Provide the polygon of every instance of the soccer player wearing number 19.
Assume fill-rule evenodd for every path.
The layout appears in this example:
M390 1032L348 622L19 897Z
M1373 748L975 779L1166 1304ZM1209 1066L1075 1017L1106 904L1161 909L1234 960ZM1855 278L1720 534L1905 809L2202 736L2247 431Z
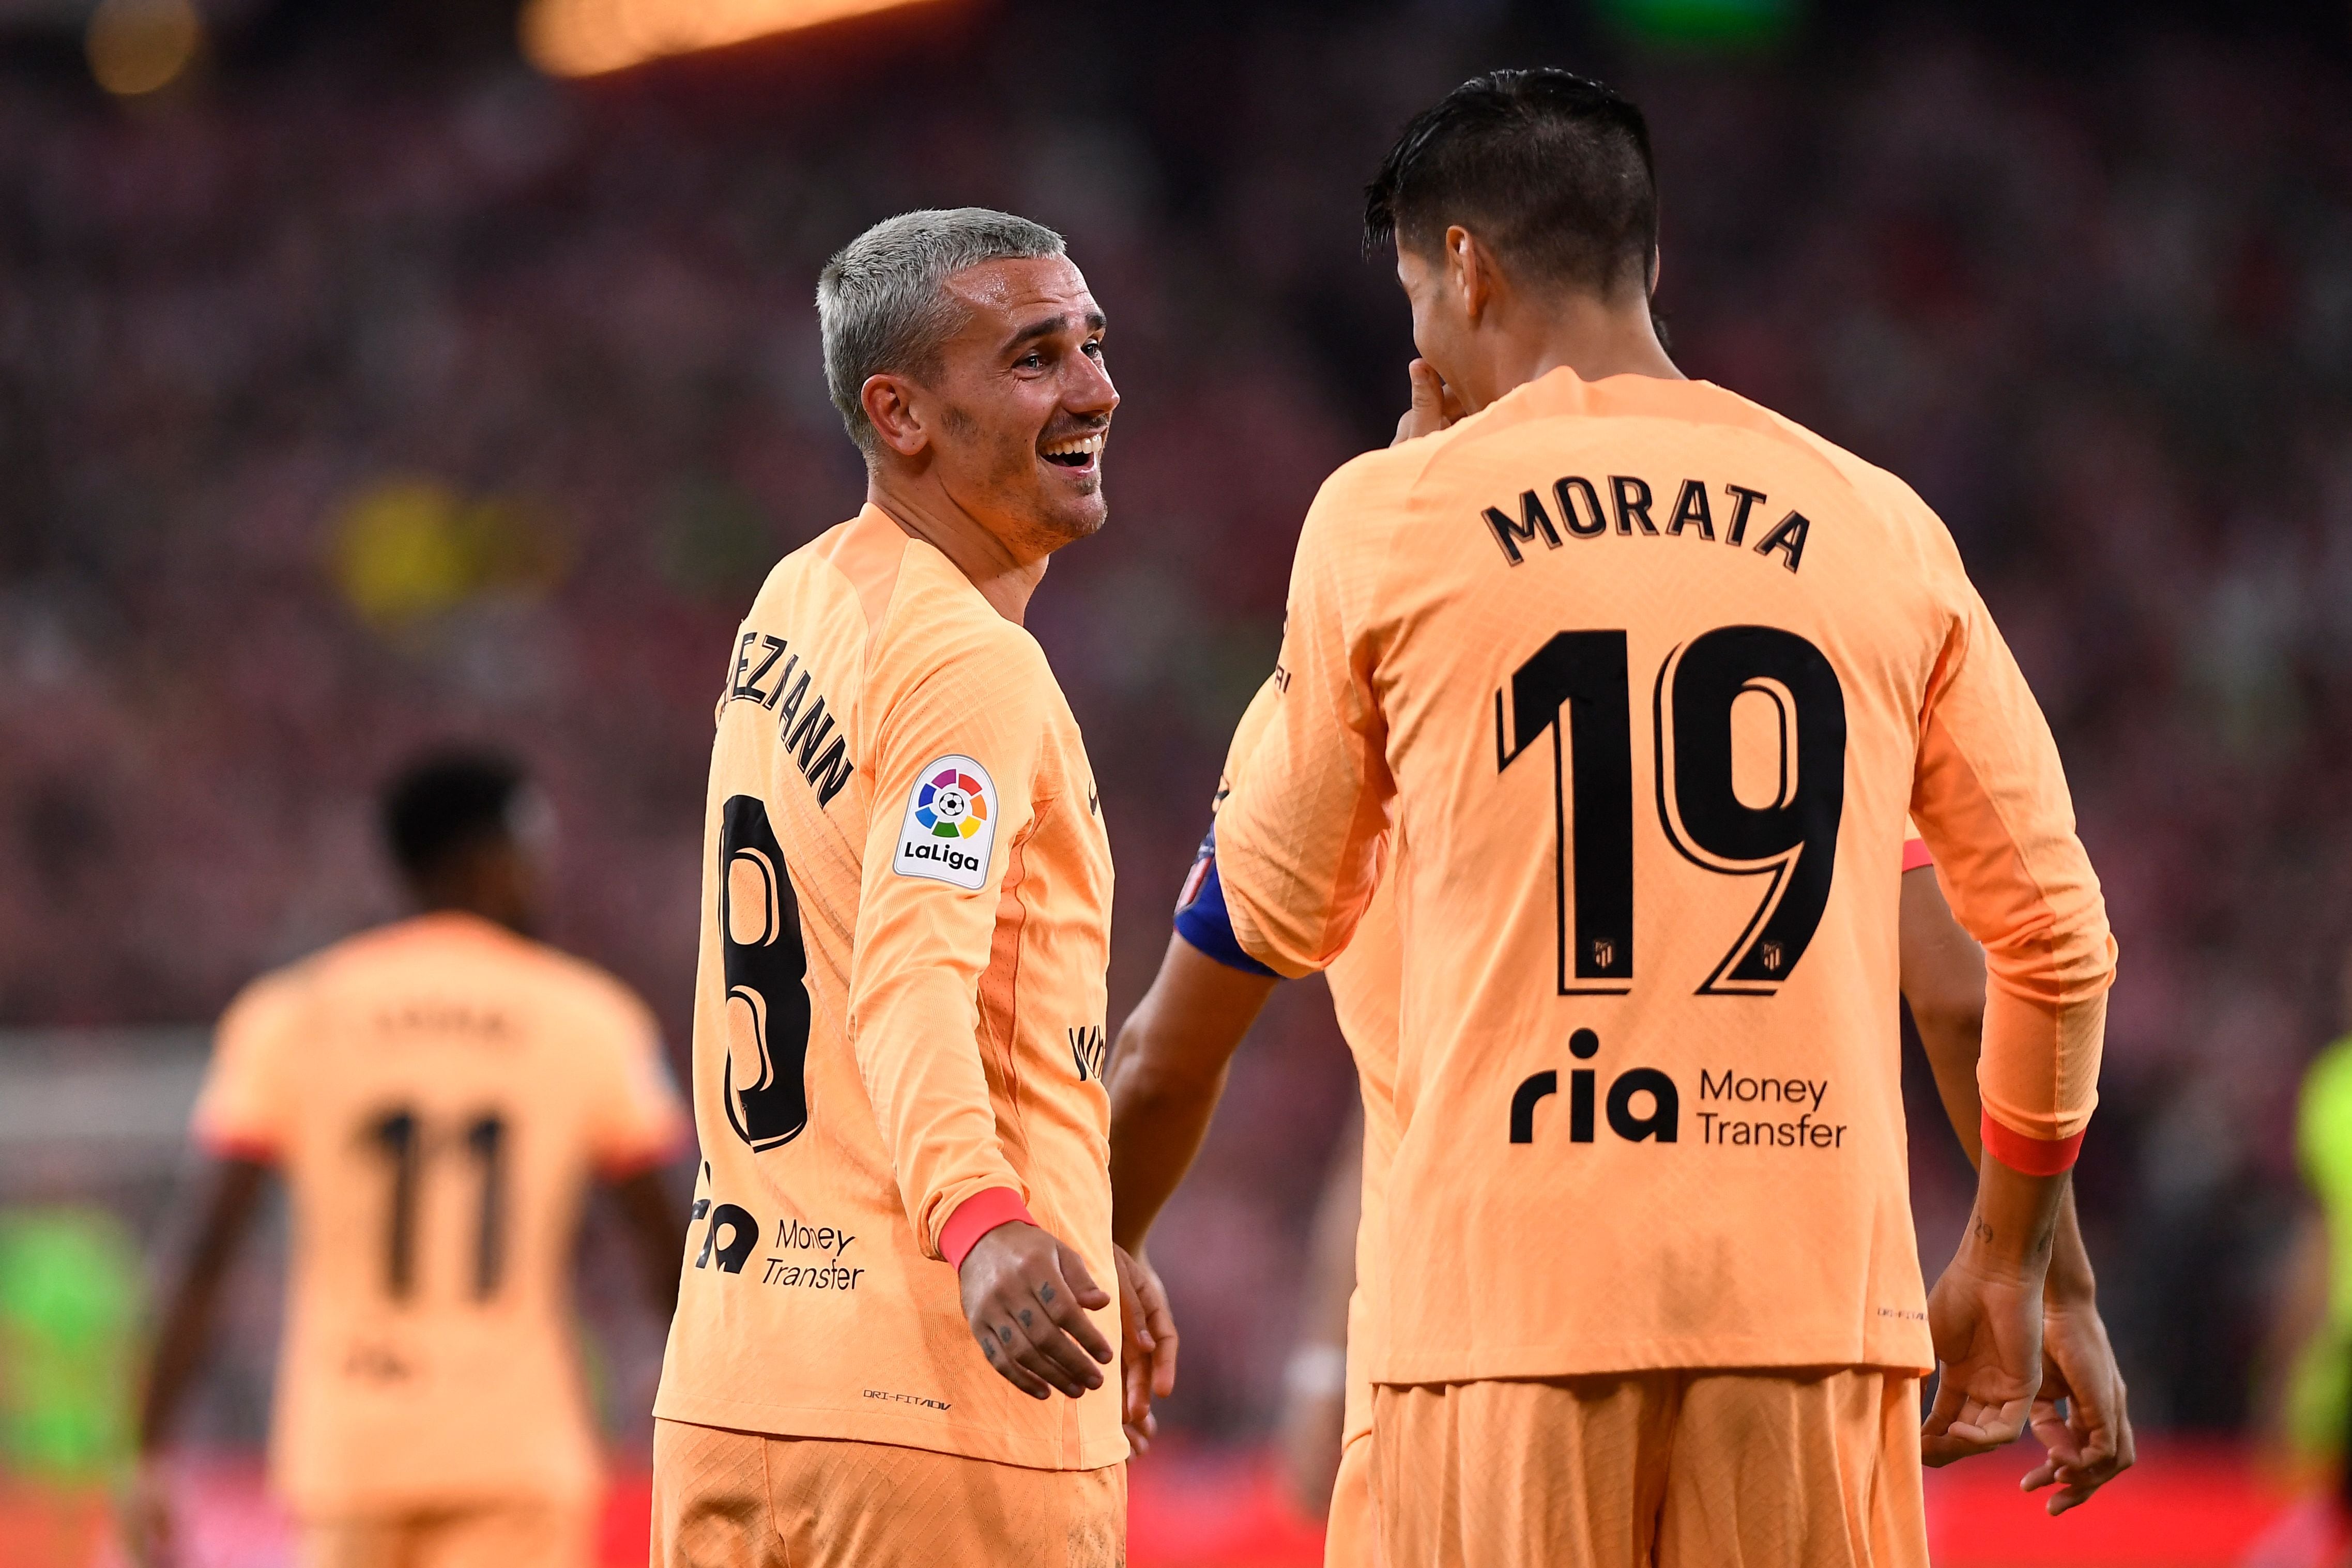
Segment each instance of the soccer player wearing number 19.
M1316 970L1347 947L1393 833L1402 988L1373 1399L1374 1492L1391 1563L1925 1563L1919 1461L2005 1443L2021 1428L2041 1375L2042 1289L2059 1200L2093 1101L2115 950L2049 730L1938 521L1900 481L1728 391L1682 378L1654 333L1656 198L1646 128L1633 104L1564 71L1507 72L1469 82L1411 124L1370 189L1367 237L1394 240L1418 345L1416 438L1352 461L1325 484L1298 542L1273 720L1218 821L1219 873L1243 949L1285 975ZM1908 807L1990 972L1979 1075L1986 1153L1969 1234L1931 1299L1922 1287L1908 1211L1896 1051L1898 852ZM1937 1407L1916 1434L1918 1377L1941 1364Z
M1113 1273L1101 1053L1113 868L1079 727L1022 616L1052 554L1104 523L1100 453L1118 398L1103 361L1104 318L1055 234L1010 214L966 209L908 214L875 226L835 256L820 280L819 312L832 393L868 464L867 506L776 566L730 649L710 773L693 1093L705 1163L656 1417L656 1568L998 1563L1032 1568L1107 1568L1125 1556L1121 1395L1107 1376Z

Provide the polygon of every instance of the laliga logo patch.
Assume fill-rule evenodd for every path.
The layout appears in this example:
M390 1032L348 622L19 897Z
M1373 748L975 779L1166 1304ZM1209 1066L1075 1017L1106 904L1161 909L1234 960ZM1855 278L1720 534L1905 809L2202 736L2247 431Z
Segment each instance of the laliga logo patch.
M946 756L922 768L910 795L892 868L899 874L938 880L971 890L980 890L985 881L997 816L997 796L991 778L979 762L962 756Z

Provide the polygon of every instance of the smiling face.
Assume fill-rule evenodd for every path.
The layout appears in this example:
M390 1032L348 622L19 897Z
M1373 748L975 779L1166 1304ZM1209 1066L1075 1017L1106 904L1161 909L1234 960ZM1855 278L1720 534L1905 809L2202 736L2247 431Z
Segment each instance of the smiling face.
M1099 529L1108 513L1101 482L1102 455L1110 418L1119 401L1103 361L1104 318L1077 268L1064 256L990 262L950 275L942 287L964 308L965 323L942 347L913 401L923 423L934 477L960 507L1024 559L1036 559Z

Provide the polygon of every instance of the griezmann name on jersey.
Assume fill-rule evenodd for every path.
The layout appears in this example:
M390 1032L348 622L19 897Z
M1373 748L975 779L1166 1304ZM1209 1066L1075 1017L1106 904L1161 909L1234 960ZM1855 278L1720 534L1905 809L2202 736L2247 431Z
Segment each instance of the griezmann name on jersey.
M2062 1168L2091 1113L2114 948L2049 729L1937 519L1902 483L1753 403L1709 384L1622 375L1589 384L1559 369L1446 431L1351 461L1325 484L1300 537L1273 719L1218 821L1220 870L1235 935L1247 953L1286 975L1319 968L1349 945L1391 839L1402 963L1396 1098L1401 1127L1381 1237L1379 1382L1436 1382L1697 1366L1933 1365L1906 1184L1895 1017L1900 852L1910 810L1991 971L1981 1081L1990 1148L2009 1161Z
M888 1443L1039 1469L1091 1469L1125 1458L1116 1378L1080 1399L1030 1400L992 1370L973 1340L959 1300L957 1216L1025 1210L1080 1253L1097 1281L1111 1282L1107 1097L1100 1082L1112 873L1108 844L1079 729L1035 640L1000 615L947 558L871 506L780 562L740 629L719 705L709 795L692 1095L703 1160L656 1416L754 1433ZM1097 1319L1116 1343L1115 1304Z

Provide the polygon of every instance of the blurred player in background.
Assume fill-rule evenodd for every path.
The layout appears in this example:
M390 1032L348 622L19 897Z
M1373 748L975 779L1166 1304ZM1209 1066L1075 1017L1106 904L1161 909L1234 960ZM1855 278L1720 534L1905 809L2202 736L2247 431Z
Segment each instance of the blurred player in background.
M146 1515L133 1526L151 1562L171 1555L157 1460L199 1363L220 1288L269 1172L286 1181L291 1206L289 1304L271 1432L272 1482L298 1521L306 1568L463 1568L528 1564L576 1568L590 1562L602 1482L598 1435L583 1393L568 1293L576 1233L591 1178L611 1182L636 1241L650 1300L666 1316L674 1304L680 1228L657 1168L679 1151L688 1127L646 1006L611 976L536 941L545 812L519 768L494 755L452 754L421 762L394 782L384 803L386 838L420 914L347 940L250 985L224 1016L194 1119L195 1139L213 1157L196 1244L163 1318L140 1418Z
M1419 438L1351 462L1324 486L1301 533L1273 717L1218 821L1220 881L1240 948L1288 975L1328 967L1388 878L1402 939L1397 1134L1377 1256L1371 1492L1391 1563L1925 1563L1919 1463L1998 1447L2021 1431L2041 1380L2044 1281L2068 1172L2092 1107L2114 948L2047 727L1939 524L1900 483L1749 402L1680 375L1654 332L1657 196L1645 124L1624 99L1564 72L1479 78L1412 122L1370 187L1367 239L1393 240L1414 321ZM1982 1070L1986 1158L1968 1236L1929 1301L1907 1210L1897 1053L1885 1048L1898 987L1899 846L1909 805L1991 967ZM1916 1427L1919 1375L1944 1374L1923 1436Z
M710 775L693 1094L704 1155L684 1283L656 1410L655 1563L664 1568L975 1563L1102 1568L1124 1560L1126 1500L1120 1391L1106 1385L1113 1275L1102 1066L1112 866L1091 768L1076 723L1023 616L1054 552L1102 527L1101 452L1118 398L1104 364L1104 317L1055 233L1004 213L961 209L903 214L853 240L823 271L817 298L829 386L870 476L866 508L783 559L760 593L730 654Z
M2296 1151L2299 1167L2313 1201L2298 1218L2286 1262L2273 1338L2266 1421L2294 1454L2325 1458L2337 1467L2336 1515L2340 1538L2352 1542L2352 1032L2323 1049L2305 1071L2297 1106ZM2341 973L2343 1019L2352 1026L2352 959Z

